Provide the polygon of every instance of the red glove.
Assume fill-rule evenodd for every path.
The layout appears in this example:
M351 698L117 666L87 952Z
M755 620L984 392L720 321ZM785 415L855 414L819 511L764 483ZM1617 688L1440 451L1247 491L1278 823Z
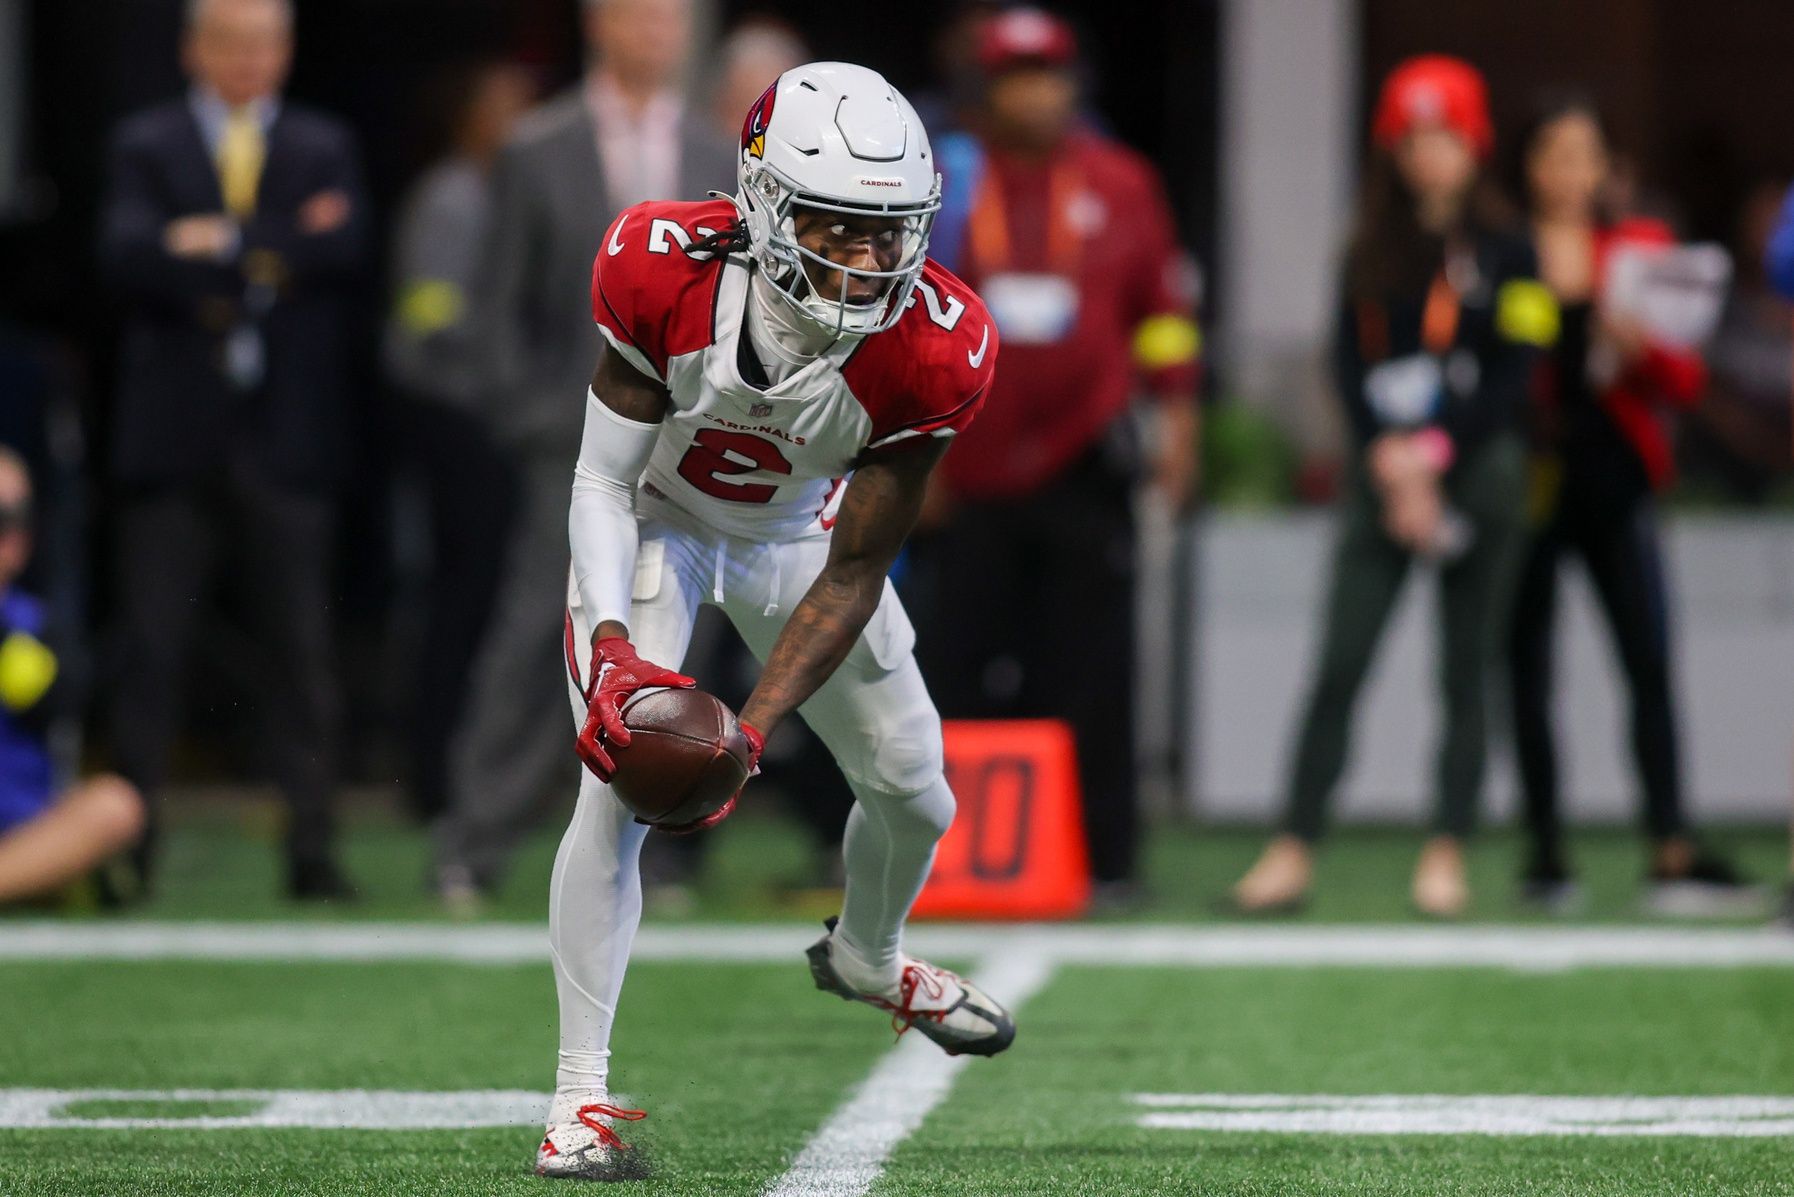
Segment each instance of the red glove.
M621 637L606 637L595 642L589 678L584 694L588 705L588 714L576 742L576 750L582 761L600 781L609 782L615 771L615 763L605 746L627 747L631 736L622 719L621 708L633 694L646 687L694 688L695 680L641 659L627 640Z
M656 829L664 833L676 835L690 834L713 827L731 814L740 795L739 789L726 803L710 814L686 824L671 826L662 824L656 825ZM748 767L748 779L759 774L759 762L764 749L765 736L746 722L738 722L738 726L750 748Z

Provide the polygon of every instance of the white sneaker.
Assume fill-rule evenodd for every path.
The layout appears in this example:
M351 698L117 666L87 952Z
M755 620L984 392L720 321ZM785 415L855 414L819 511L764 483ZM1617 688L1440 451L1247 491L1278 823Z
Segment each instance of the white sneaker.
M624 1142L611 1126L614 1121L638 1121L647 1116L645 1111L626 1109L599 1101L579 1107L572 1121L549 1124L536 1156L535 1173L539 1176L600 1181L621 1181L645 1179L652 1173L641 1151Z
M838 920L830 917L825 924L829 932L806 951L816 987L845 999L869 1004L891 1014L893 1027L899 1035L914 1027L952 1056L963 1054L992 1056L1008 1048L1015 1038L1015 1024L1007 1010L989 996L953 972L906 955L897 985L886 992L863 992L848 984L832 963L832 938Z

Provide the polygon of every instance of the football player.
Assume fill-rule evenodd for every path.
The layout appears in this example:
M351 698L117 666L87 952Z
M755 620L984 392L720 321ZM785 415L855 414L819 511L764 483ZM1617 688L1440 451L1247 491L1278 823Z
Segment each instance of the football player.
M997 332L978 297L925 255L941 185L926 133L911 105L875 71L822 62L785 71L757 100L743 124L737 195L698 203L647 203L622 212L607 231L593 270L593 313L607 343L592 380L571 502L568 663L582 758L589 768L552 874L550 929L562 1024L557 1086L536 1168L543 1175L620 1180L643 1172L615 1124L643 1116L608 1099L609 1038L641 902L637 859L646 831L610 793L611 750L629 743L619 708L638 688L694 684L677 673L700 603L719 605L765 667L739 717L754 751L787 716L799 711L831 751L857 797L845 837L846 885L842 912L807 955L818 988L884 1011L900 1032L913 1027L952 1054L994 1055L1012 1042L1015 1024L1003 1006L958 976L902 952L902 926L955 809L943 772L941 725L912 655L914 631L885 576L917 516L930 472L982 403L997 355Z

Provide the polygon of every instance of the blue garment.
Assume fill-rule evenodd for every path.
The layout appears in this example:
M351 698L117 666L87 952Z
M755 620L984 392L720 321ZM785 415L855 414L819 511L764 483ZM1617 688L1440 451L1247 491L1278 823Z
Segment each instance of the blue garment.
M1794 300L1794 189L1790 189L1766 247L1764 267L1771 286L1784 297Z
M0 834L32 818L50 805L54 795L52 760L44 727L29 718L31 712L19 713L0 705ZM0 639L15 631L42 638L44 634L45 614L41 601L16 590L0 594Z
M942 137L935 143L937 160L943 176L942 208L937 217L930 235L929 256L951 271L961 271L965 237L971 210L985 167L983 152L977 140L969 134L955 132Z

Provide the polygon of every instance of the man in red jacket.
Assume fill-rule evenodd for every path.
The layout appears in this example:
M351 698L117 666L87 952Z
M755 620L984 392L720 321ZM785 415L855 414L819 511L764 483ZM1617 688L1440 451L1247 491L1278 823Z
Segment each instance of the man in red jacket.
M1171 211L1158 173L1140 154L1090 129L1080 120L1075 39L1066 23L1035 9L1012 9L986 22L977 49L987 85L977 137L946 140L939 154L948 192L932 250L983 294L1004 339L1004 356L983 415L945 460L933 510L946 523L934 545L935 625L923 643L940 661L932 673L945 714L962 717L1059 717L1071 722L1080 743L1087 830L1099 898L1128 898L1135 878L1136 804L1132 772L1135 550L1133 491L1143 476L1175 507L1187 501L1195 477L1197 350L1192 267L1176 241ZM1143 389L1158 399L1151 434L1141 436L1130 416L1131 400ZM1067 660L1082 661L1070 683Z

